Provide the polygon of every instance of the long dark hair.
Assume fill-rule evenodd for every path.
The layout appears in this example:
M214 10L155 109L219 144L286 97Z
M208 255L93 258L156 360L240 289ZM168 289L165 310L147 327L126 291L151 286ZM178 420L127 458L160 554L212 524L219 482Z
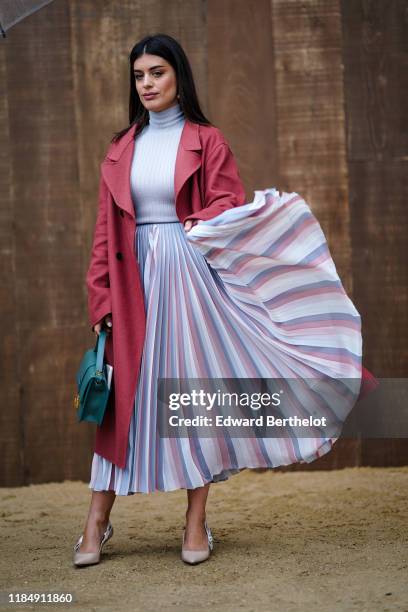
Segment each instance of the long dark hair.
M129 121L129 126L114 134L111 142L115 142L123 136L135 123L139 124L136 129L135 136L149 123L149 114L147 109L143 106L136 89L134 74L134 61L144 53L156 55L165 59L175 70L177 82L178 101L186 118L192 122L207 125L213 125L204 115L200 107L190 63L181 45L171 36L161 33L157 33L143 37L132 49L129 57L130 71Z

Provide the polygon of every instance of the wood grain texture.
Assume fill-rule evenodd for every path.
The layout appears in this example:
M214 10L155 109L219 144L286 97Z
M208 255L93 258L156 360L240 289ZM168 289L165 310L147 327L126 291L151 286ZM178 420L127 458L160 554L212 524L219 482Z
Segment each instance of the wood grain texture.
M223 132L230 144L237 161L246 190L247 201L253 201L253 190L276 186L280 183L279 174L279 153L276 145L277 131L275 72L270 0L208 0L208 90L210 118Z
M308 201L326 236L340 277L347 292L352 295L351 246L349 236L350 225L347 183L347 165L345 136L341 24L341 14L338 0L308 0L300 2L296 0L271 0L272 14L278 126L277 147L279 151L282 187L285 191L298 192Z
M352 3L343 2L344 26L344 51L347 117L347 134L350 182L350 205L352 220L351 236L353 247L353 272L355 279L355 298L362 311L369 364L379 375L390 377L406 376L408 371L408 265L407 251L408 219L407 213L408 187L406 179L408 172L408 132L403 110L406 105L408 89L408 22L405 2L375 3L362 1Z
M408 225L407 205L408 199L408 135L406 115L408 86L408 18L407 3L402 0L393 0L386 3L361 0L350 3L344 0L342 4L347 128L347 153L348 157L352 251L353 255L354 299L363 319L363 343L365 363L377 376L395 378L408 376L408 266L407 247ZM408 445L406 439L394 440L363 440L362 461L364 465L400 465L408 463Z
M22 481L24 474L24 435L20 398L20 383L21 379L19 345L20 329L16 309L16 243L15 226L16 208L13 196L13 170L10 158L9 97L3 94L0 98L0 122L2 138L2 146L0 150L0 190L1 196L0 219L0 238L1 268L0 296L2 327L0 351L0 376L3 399L3 408L0 412L0 447L2 451L1 472L1 483L7 485ZM5 45L0 45L0 81L3 85L7 83L7 73L9 66L6 53L7 49Z
M14 242L14 271L16 331L14 345L18 366L18 401L8 407L11 413L20 414L20 444L13 451L23 464L23 468L13 475L12 482L22 484L64 479L64 447L69 424L72 420L71 395L73 390L72 367L77 356L73 346L81 346L81 337L78 331L85 307L82 290L82 256L81 219L76 195L78 173L74 124L74 106L70 52L70 29L66 2L54 2L10 30L5 47L7 74L6 82L10 132L9 159L12 174L10 208L14 215L12 238Z

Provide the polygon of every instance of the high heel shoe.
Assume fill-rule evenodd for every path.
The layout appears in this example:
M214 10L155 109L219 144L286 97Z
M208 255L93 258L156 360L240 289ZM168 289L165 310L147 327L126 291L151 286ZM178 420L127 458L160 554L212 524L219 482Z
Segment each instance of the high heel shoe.
M205 521L204 525L207 535L208 545L205 550L184 550L185 532L185 528L183 529L182 544L181 559L186 563L193 565L197 564L204 561L208 559L212 550L213 550L214 544L212 533L206 521Z
M99 551L95 552L79 552L80 547L83 539L83 535L80 536L77 542L74 547L74 565L81 566L90 565L99 563L103 547L106 543L113 535L113 527L110 521L109 521L106 529L101 538L100 546Z

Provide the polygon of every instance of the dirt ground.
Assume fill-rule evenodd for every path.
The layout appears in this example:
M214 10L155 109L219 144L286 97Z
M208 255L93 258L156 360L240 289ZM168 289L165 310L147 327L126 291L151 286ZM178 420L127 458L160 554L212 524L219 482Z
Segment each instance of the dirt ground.
M8 591L72 593L74 601L69 604L0 605L0 609L64 609L110 611L191 610L195 612L209 608L222 611L367 611L408 610L408 468L349 468L337 471L281 472L270 470L261 473L247 470L211 487L207 507L207 516L216 542L210 560L197 566L187 566L179 558L186 495L184 490L165 493L141 494L116 499L111 516L115 534L104 549L101 564L77 569L72 564L73 546L84 525L91 493L86 482L69 482L0 489L1 508L0 512L1 534L0 577L3 601Z

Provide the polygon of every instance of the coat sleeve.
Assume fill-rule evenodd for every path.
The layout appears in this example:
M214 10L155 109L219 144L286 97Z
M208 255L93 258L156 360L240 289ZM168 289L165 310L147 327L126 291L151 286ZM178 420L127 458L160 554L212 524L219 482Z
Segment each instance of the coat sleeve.
M208 155L208 158L204 160L204 169L205 175L203 201L203 208L187 216L183 221L184 224L187 219L206 220L211 219L226 210L233 207L242 205L246 203L246 196L245 191L234 156L227 142L223 141L216 146Z
M108 259L107 215L108 189L103 177L101 173L99 189L97 217L94 232L90 261L86 277L86 282L88 294L88 306L89 320L93 332L94 325L102 319L107 314L112 312Z

